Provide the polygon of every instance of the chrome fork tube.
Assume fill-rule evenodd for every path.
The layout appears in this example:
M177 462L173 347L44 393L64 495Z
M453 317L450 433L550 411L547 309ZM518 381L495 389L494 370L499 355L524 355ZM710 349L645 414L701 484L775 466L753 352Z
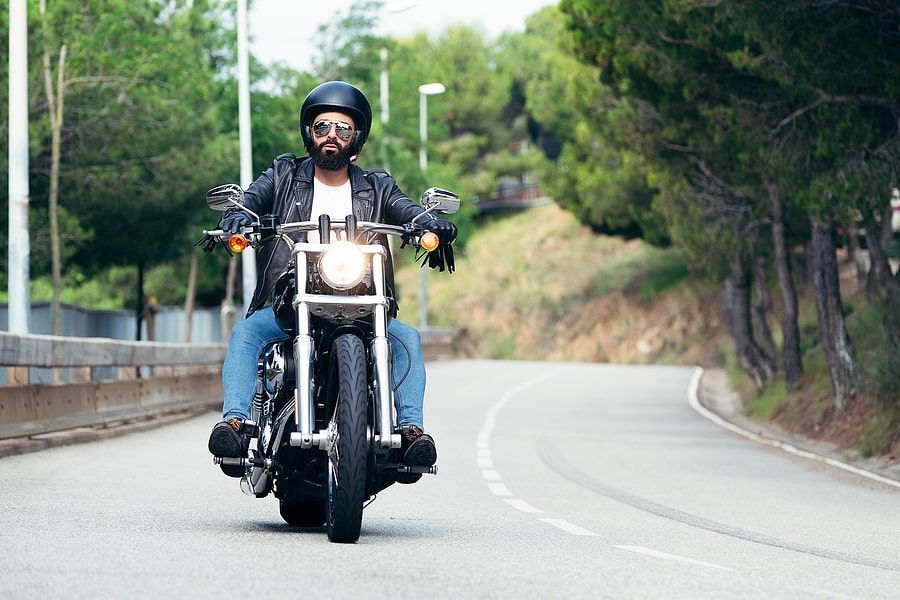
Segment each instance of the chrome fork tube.
M387 306L379 305L374 308L373 314L374 324L374 338L372 344L372 354L374 358L376 395L376 410L378 415L380 447L391 448L393 435L392 411L393 401L391 389L390 366L390 347L387 337ZM385 293L384 274L384 256L380 254L373 254L373 278L377 294L383 297Z
M301 302L296 304L297 335L294 341L294 354L296 367L295 412L295 419L301 439L301 447L308 448L312 446L313 440L312 432L314 419L313 412L312 392L313 386L312 366L314 350L314 343L310 333L310 319L308 303ZM296 278L298 293L306 294L307 274L307 258L305 253L298 251L296 261Z

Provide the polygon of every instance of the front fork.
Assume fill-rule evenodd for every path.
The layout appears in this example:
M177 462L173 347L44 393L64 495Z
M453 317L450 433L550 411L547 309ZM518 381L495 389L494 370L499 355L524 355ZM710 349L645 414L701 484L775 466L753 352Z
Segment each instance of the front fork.
M375 376L376 413L378 413L379 427L376 433L377 443L383 448L399 448L401 444L401 435L393 433L393 422L392 418L393 396L391 388L391 350L387 335L387 324L388 320L387 307L383 304L379 304L374 309L373 314L375 335L372 344L372 354L374 358ZM384 254L373 254L373 278L375 282L377 295L385 298L384 281Z
M314 433L313 376L313 362L315 346L311 333L309 304L299 301L296 306L297 334L294 341L294 354L297 373L295 393L295 421L297 425L297 432L291 434L290 445L305 448L318 448L323 449L327 447L327 433ZM375 397L377 420L376 424L375 441L382 448L400 448L402 436L393 433L393 421L392 416L393 398L390 373L391 351L387 335L387 306L380 304L375 306L372 314L374 323L374 339L371 346L375 372ZM376 288L376 295L384 298L384 254L377 253L372 255L373 265L373 278ZM296 261L298 292L305 294L307 263L306 253L298 252Z

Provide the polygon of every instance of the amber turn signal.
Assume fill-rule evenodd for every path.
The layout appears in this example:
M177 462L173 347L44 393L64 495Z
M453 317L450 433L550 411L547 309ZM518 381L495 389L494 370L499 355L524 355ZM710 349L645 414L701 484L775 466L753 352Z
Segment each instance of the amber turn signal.
M422 248L429 252L435 250L439 246L440 242L438 235L433 232L426 232L421 236L420 240L420 244Z
M230 251L236 253L240 253L244 251L248 245L248 239L241 234L233 234L229 239L227 244Z

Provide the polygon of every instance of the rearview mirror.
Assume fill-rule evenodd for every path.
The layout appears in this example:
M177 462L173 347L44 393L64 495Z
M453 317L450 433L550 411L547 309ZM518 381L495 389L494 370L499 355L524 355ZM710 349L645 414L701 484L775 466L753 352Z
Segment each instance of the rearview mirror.
M420 201L423 208L430 212L437 212L445 214L452 214L458 212L460 205L460 197L451 191L435 187L431 187L422 194Z
M239 185L231 183L217 186L209 190L206 195L207 203L210 209L218 211L224 211L239 204L243 196L243 189Z

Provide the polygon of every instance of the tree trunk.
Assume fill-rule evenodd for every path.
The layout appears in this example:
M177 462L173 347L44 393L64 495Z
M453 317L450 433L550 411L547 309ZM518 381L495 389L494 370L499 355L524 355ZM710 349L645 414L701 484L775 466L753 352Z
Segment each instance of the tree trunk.
M781 325L783 340L782 353L787 389L792 391L799 382L803 372L802 358L800 352L800 340L798 320L798 306L796 290L793 279L784 226L784 208L779 186L771 185L768 190L773 212L772 232L774 247L774 265L778 280L779 290L782 302Z
M753 325L759 333L758 337L760 348L773 365L778 357L775 343L769 323L769 315L772 310L772 300L766 276L766 258L758 255L753 262L753 283L755 291L755 302L752 307Z
M857 282L861 285L865 283L867 271L866 259L860 248L858 239L859 235L859 231L854 222L847 226L847 244L848 256L854 265L856 270Z
M884 208L880 216L880 248L884 249L889 247L893 235L892 220L892 214L893 210L889 201Z
M185 324L183 340L186 343L191 342L192 330L192 318L194 309L199 262L199 255L195 250L191 255L190 267L188 279L184 310L185 320Z
M876 296L880 298L890 297L900 293L900 287L893 275L885 249L884 238L890 239L891 228L889 212L886 219L883 215L880 226L871 219L867 219L865 230L870 262L870 267L867 288L870 297ZM888 236L884 233L887 228Z
M740 251L736 251L731 263L731 272L724 284L724 290L726 318L742 369L751 380L757 389L762 389L774 374L774 366L754 342L752 330L751 305L751 278L745 260Z
M41 0L39 7L45 43L42 59L43 65L43 73L49 118L51 127L51 164L48 199L48 212L51 252L51 283L52 287L51 306L51 335L61 335L60 299L61 295L61 259L58 214L59 175L61 148L61 134L64 110L64 80L66 51L66 45L62 44L59 51L56 88L54 93L51 64L49 54L48 28L46 18L46 0ZM57 380L59 373L54 369L53 380Z
M813 285L820 335L820 341L829 369L835 396L835 407L842 412L855 397L855 380L857 368L854 350L846 330L839 284L837 262L833 234L833 220L824 221L811 217L812 233L811 244L813 265Z
M142 336L141 331L142 324L145 306L144 297L144 266L142 262L139 262L137 266L137 274L136 289L137 295L135 311L136 317L136 340L140 341Z

